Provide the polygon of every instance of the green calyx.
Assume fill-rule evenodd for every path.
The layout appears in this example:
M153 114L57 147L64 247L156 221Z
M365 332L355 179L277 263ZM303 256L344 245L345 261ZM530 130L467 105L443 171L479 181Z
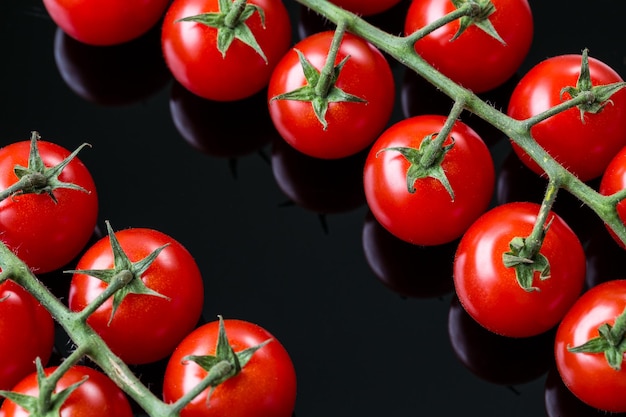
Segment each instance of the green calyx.
M545 280L550 278L550 265L548 259L538 251L551 224L551 220L542 230L538 240L531 243L530 239L519 237L513 238L509 244L509 251L502 254L502 260L505 266L515 268L516 278L521 288L528 292L533 291L539 291L539 289L533 285L535 275L538 271L540 280Z
M209 373L205 379L210 389L207 398L207 404L209 403L212 392L218 385L231 378L239 374L252 357L254 353L272 341L274 339L269 339L261 343L238 352L234 351L228 340L222 316L218 316L219 320L219 328L217 341L215 355L205 355L201 356L195 355L188 355L183 358L183 362L191 361L197 364Z
M256 5L246 3L246 0L219 0L219 12L204 13L179 19L178 22L196 22L217 29L217 47L224 58L233 41L237 39L255 50L256 53L262 57L266 64L268 63L267 57L261 48L249 27L245 23L255 12L259 14L263 27L265 24L265 17L264 10L260 7Z
M598 329L599 336L593 338L581 345L574 347L568 347L568 351L574 353L603 353L610 367L617 371L621 370L624 354L626 351L626 310L617 317L613 326L607 323L602 324Z
M490 0L451 0L454 5L457 9L464 7L468 7L469 11L468 15L464 16L459 19L459 29L450 41L453 41L459 37L468 28L473 25L474 25L489 35L503 44L506 45L506 43L497 32L489 18L496 10L496 8Z
M584 115L587 113L596 114L602 111L607 104L612 103L610 97L616 92L626 86L626 82L618 82L606 85L597 86L593 86L589 68L588 53L588 49L584 48L582 55L580 73L575 87L570 86L562 88L560 95L562 100L565 94L569 94L573 98L585 94L590 98L585 102L578 106L580 113L581 123L585 123Z
M101 280L110 285L116 280L120 279L123 281L114 293L112 301L112 310L109 322L109 325L113 319L116 311L119 306L127 295L132 294L155 296L164 298L169 300L169 298L147 287L141 278L162 250L169 246L166 244L156 249L143 259L135 262L131 261L121 247L108 221L107 220L106 224L114 260L114 267L110 269L96 270L74 270L64 271L67 273L75 273L89 275Z
M391 147L382 149L377 152L377 157L381 152L390 151L398 151L410 164L406 174L407 189L409 193L415 193L416 189L415 184L417 180L424 178L433 178L439 181L444 187L450 196L452 201L454 201L454 192L442 167L442 163L446 154L454 145L454 138L450 144L441 146L438 141L432 139L439 134L435 133L422 138L419 149L408 147Z
M59 177L65 168L77 155L87 144L83 144L57 165L50 167L45 166L44 162L40 155L38 147L38 141L40 138L39 132L32 132L31 137L31 144L28 162L28 166L24 167L20 165L14 166L14 172L19 180L12 187L0 193L0 200L10 196L16 196L26 194L47 194L56 204L57 200L53 190L62 188L75 190L88 193L88 191L78 185L61 181Z

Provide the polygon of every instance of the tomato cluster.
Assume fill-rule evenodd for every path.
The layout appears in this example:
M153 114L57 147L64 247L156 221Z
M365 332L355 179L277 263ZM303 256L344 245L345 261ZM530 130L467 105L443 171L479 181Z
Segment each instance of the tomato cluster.
M609 412L626 412L622 363L626 345L626 290L623 280L614 280L589 288L585 286L586 262L584 245L572 226L553 209L557 191L600 180L598 193L615 208L609 232L621 247L626 210L623 196L626 183L626 91L620 74L586 52L551 57L533 67L515 83L498 129L511 136L511 147L523 165L549 181L540 205L525 201L494 203L496 171L487 141L464 118L470 102L510 81L527 55L533 38L533 16L527 0L413 1L405 12L404 37L413 40L411 50L429 64L429 76L461 87L451 109L412 116L391 124L396 87L388 56L365 37L351 32L342 22L336 30L309 34L292 46L292 22L281 0L186 0L114 3L90 0L78 6L69 1L44 0L45 7L58 26L77 41L95 45L120 44L139 37L160 22L163 59L178 85L198 98L212 102L241 101L262 93L265 109L281 139L300 154L328 161L368 153L362 164L364 197L373 219L398 240L416 246L455 245L452 273L458 303L480 327L509 338L529 338L555 330L554 358L563 383L584 403ZM99 337L113 356L130 366L167 360L162 396L164 404L172 404L195 393L179 411L182 416L232 415L290 417L295 407L296 374L288 352L267 330L247 321L221 319L199 326L204 300L204 281L194 259L181 243L156 229L132 228L115 232L107 222L107 235L90 244L99 214L94 180L75 153L34 136L0 149L0 223L2 241L33 273L45 273L71 265L72 277L64 320ZM5 280L0 285L0 332L16 342L0 365L0 385L5 397L0 414L10 416L44 413L39 402L24 400L36 393L48 378L60 377L48 402L74 416L85 414L78 405L104 398L103 415L131 415L126 397L105 373L74 364L58 376L58 367L45 367L52 353L53 321L50 313L16 282ZM336 0L335 6L367 17L391 9L399 1L359 2ZM39 339L25 340L23 328L38 328ZM55 404L65 391L68 401ZM9 318L14 314L24 318L19 323Z

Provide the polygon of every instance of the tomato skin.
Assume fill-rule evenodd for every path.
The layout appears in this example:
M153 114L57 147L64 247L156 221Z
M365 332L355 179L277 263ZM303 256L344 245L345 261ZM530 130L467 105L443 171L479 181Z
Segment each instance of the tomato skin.
M265 14L265 29L257 12L244 22L249 27L267 58L267 64L257 52L237 39L231 44L224 57L217 48L217 30L200 23L192 22L175 22L179 19L209 12L219 12L219 0L173 0L163 20L161 44L165 60L175 79L194 94L207 99L219 101L233 101L248 97L262 90L268 84L272 70L291 44L291 24L288 12L281 0L249 0L248 3L256 5L263 9Z
M497 206L484 214L469 228L459 242L453 268L453 275L456 292L463 307L476 321L491 332L505 336L519 338L539 335L555 327L583 290L585 275L585 255L580 241L567 224L555 213L549 214L549 219L553 219L540 251L550 262L550 279L539 280L539 272L535 273L533 284L539 291L524 291L517 282L514 268L506 268L502 261L502 254L509 251L509 243L515 237L527 237L531 232L540 207L537 203L513 202Z
M19 285L11 281L5 281L0 286L0 329L0 334L5 342L0 343L0 390L10 390L17 382L30 373L35 371L35 360L38 356L43 364L47 363L53 351L54 339L54 321L49 312L29 293Z
M363 16L369 16L387 11L402 1L400 0L329 0L334 4L354 13Z
M602 176L599 188L600 195L610 195L626 188L626 147L623 147L611 160ZM617 211L621 220L626 223L626 201L623 200L617 204ZM606 225L608 232L621 248L626 249L626 246L610 227Z
M616 371L608 365L603 353L573 353L568 351L568 347L578 346L599 335L598 328L605 323L614 324L615 318L622 314L626 306L626 280L620 279L605 282L593 287L581 296L566 314L558 327L555 339L555 356L557 368L564 383L575 396L588 405L601 410L618 413L626 412L626 398L623 394L626 390L626 368Z
M129 401L121 389L106 375L92 368L80 365L74 365L60 379L54 392L57 393L87 377L86 381L71 393L61 408L60 417L132 417L133 413ZM14 387L13 391L32 396L37 396L39 392L36 373L31 373L23 379ZM0 416L5 417L27 417L31 414L10 400L5 400L0 409ZM43 370L46 375L50 375L57 367L49 367Z
M626 117L626 90L622 89L611 96L611 103L607 104L598 114L585 113L584 117L585 123L581 122L579 108L573 108L552 117L532 127L531 134L538 143L560 163L583 181L588 181L601 176L606 167L615 154L626 144L626 125L622 122ZM569 98L566 93L561 100L561 89L570 86L575 87L580 73L582 55L569 54L549 58L539 63L523 76L512 93L508 108L507 114L517 120L523 120L543 112ZM593 57L589 57L589 69L593 86L623 81L619 74L609 66ZM513 143L513 148L524 164L540 176L544 172L517 144Z
M391 150L378 152L388 147L405 147L418 148L424 137L440 131L446 120L446 116L434 115L421 115L405 119L388 128L376 141L370 149L364 168L364 186L368 205L373 214L383 227L397 237L412 244L429 246L448 243L460 237L476 218L488 208L494 188L495 178L493 161L487 147L479 136L460 120L456 122L451 132L455 144L445 157L442 167L454 192L454 201L439 180L432 178L418 179L415 183L416 193L408 193L406 175L410 164L399 152ZM451 143L449 137L444 144Z
M124 251L132 262L139 261L164 244L169 244L158 256L142 276L142 280L147 287L170 299L152 295L128 294L118 307L110 324L112 305L111 298L106 302L86 321L103 339L115 354L128 364L142 364L154 362L164 358L172 352L180 340L196 326L202 312L204 294L202 277L195 261L189 252L178 242L164 233L152 229L132 228L116 232L115 235ZM69 306L72 311L80 311L107 287L106 283L94 277L77 273L72 276L69 293ZM77 264L77 270L108 269L113 267L113 258L108 236L94 243L84 254Z
M48 194L25 194L8 198L0 202L0 221L1 239L24 262L36 273L45 273L63 267L79 254L93 234L96 225L98 213L98 198L94 181L86 166L76 157L67 165L59 176L59 180L80 186L88 192L62 188L53 191L56 198L56 204ZM17 165L27 167L31 141L19 141L0 148L0 189L4 190L19 180L12 170ZM37 143L41 157L47 167L57 165L71 153L67 149L53 143L39 140Z
M95 46L104 46L120 44L140 37L156 24L165 12L170 0L43 0L43 4L53 21L67 34L78 41Z
M269 339L273 340L255 352L239 374L227 380L215 388L210 397L209 407L207 407L207 390L196 397L181 413L181 417L207 417L227 415L231 417L291 417L294 409L296 396L296 376L293 364L287 351L268 331L255 324L241 320L225 319L224 324L229 343L235 352L260 344ZM179 345L169 359L164 376L163 397L166 403L174 402L201 381L208 373L194 362L181 362L186 355L215 355L219 322L215 321L200 326L186 337Z
M384 128L391 117L395 96L395 84L389 63L379 50L364 40L349 33L345 33L334 64L339 64L346 56L350 56L341 71L335 86L345 92L358 97L368 102L344 102L330 103L326 115L327 128L325 129L315 114L311 102L290 100L271 100L277 95L293 91L307 84L296 50L301 51L314 67L319 71L324 67L334 32L324 31L310 36L297 43L281 60L276 67L269 82L268 91L270 116L279 133L292 147L309 156L325 159L337 159L353 155L367 148Z
M470 26L457 39L450 41L460 28L458 19L437 29L415 43L416 52L438 70L456 82L476 93L480 93L491 90L503 84L513 76L525 58L531 46L534 30L533 16L527 0L491 0L496 10L489 18L497 32L506 44L502 43L474 25ZM413 1L409 7L405 21L405 34L410 34L455 10L454 4L449 0L424 0L422 1Z

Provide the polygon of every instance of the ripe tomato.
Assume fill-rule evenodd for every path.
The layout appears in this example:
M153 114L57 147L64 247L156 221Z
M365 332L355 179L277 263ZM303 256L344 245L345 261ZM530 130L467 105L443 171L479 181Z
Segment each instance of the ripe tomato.
M620 371L610 367L604 353L581 353L571 352L569 348L578 347L599 336L599 328L607 323L611 326L615 325L616 318L622 314L626 307L626 280L612 280L600 284L590 289L580 297L567 313L558 327L555 339L555 356L557 368L564 383L575 396L585 403L595 408L616 413L626 412L626 398L623 394L626 390L626 368L623 364ZM617 342L624 344L623 338Z
M17 284L11 281L5 281L0 286L0 334L4 341L0 346L0 390L10 390L18 381L35 370L35 360L38 356L43 364L47 363L52 353L54 341L54 322L49 312L29 293Z
M362 16L370 16L376 14L381 13L390 9L401 2L401 0L329 0L333 3L347 10Z
M304 101L274 98L282 94L288 93L308 85L297 51L301 52L311 65L319 72L324 67L334 33L333 31L324 31L305 38L294 46L281 60L276 67L269 82L268 93L270 115L279 133L289 144L302 153L316 158L331 159L343 158L355 154L369 146L383 129L389 120L393 109L395 92L393 75L388 62L379 50L364 40L349 33L345 33L335 61L335 66L348 57L334 85L339 90L365 101L351 102L345 101L329 102L325 117L326 127L317 117L311 101Z
M59 380L56 387L55 393L59 393L72 385L84 380L82 384L70 394L61 407L59 415L66 417L132 417L133 413L129 401L121 389L106 375L92 368L80 365L74 365ZM19 382L11 391L30 396L38 396L39 388L37 380L37 373L31 373ZM5 417L27 417L33 415L44 415L32 413L19 406L13 401L6 399L0 408L0 416ZM57 367L44 368L45 375L50 375Z
M241 23L251 31L266 59L250 46L235 38L223 55L218 48L218 30L202 23L178 20L206 13L218 13L220 9L218 0L174 0L167 11L162 26L162 47L165 60L175 79L193 93L207 99L222 101L233 101L248 97L266 87L274 67L291 44L291 22L286 8L281 0L249 0L247 4L262 9L264 18L263 22L259 11L255 11L248 19Z
M120 44L138 38L159 22L166 9L170 0L43 0L43 4L53 21L66 33L73 38L86 44L102 46Z
M612 158L626 143L626 124L622 123L626 116L626 90L622 89L612 95L608 104L598 113L585 112L583 122L578 108L569 109L537 124L531 128L531 133L535 140L559 162L584 182L600 176ZM522 77L512 93L507 112L514 119L523 120L543 112L569 98L568 94L561 95L561 90L566 87L575 87L581 71L582 55L570 54L548 58L536 65ZM617 72L599 60L589 57L588 61L592 86L604 85L623 81ZM543 170L517 145L513 144L514 151L528 167L539 175L543 174Z
M415 42L415 50L429 63L449 78L476 93L486 92L503 84L514 75L525 58L530 48L534 31L533 16L527 0L491 0L496 9L488 18L502 41L495 38L474 24L468 27L460 36L453 40L460 27L460 20L456 20L441 27ZM426 0L411 2L405 20L405 34L410 34L456 10L454 2L449 0Z
M240 320L225 319L223 322L228 342L236 353L271 340L255 352L237 375L231 377L214 388L207 403L208 389L200 394L186 407L181 411L181 417L203 417L228 415L230 417L291 417L294 409L296 396L296 377L293 364L287 351L268 331L255 324ZM180 343L168 361L163 381L163 398L166 403L174 402L199 383L208 373L196 363L185 359L189 355L203 356L216 354L216 347L219 331L219 321L214 321L203 325L192 332Z
M611 160L602 176L599 188L600 195L610 195L626 188L626 147L623 147ZM622 222L626 223L626 201L622 200L617 206L617 210ZM619 239L619 238L611 228L607 226L610 235L622 248L626 249L626 244Z
M57 177L61 181L82 187L85 191L66 188L57 188L52 192L56 201L47 193L14 195L0 202L0 226L2 241L17 254L19 258L37 273L49 272L64 266L79 254L92 235L96 226L98 211L98 199L93 178L85 165L75 156ZM30 150L32 141L19 141L0 148L0 190L4 190L18 181L14 169L16 165L28 167ZM47 168L60 164L70 154L69 150L53 143L38 140L37 144L42 161Z
M524 290L518 282L515 269L504 265L503 254L510 251L510 241L516 237L527 238L532 231L540 206L536 203L514 202L497 206L480 217L461 238L454 261L453 275L456 292L463 307L482 326L497 334L510 337L526 337L538 335L554 328L581 293L585 277L585 255L580 241L567 224L555 213L550 213L547 221L552 221L539 252L550 262L549 278L541 280L539 271L535 271L532 284L537 290Z
M163 245L167 245L143 273L137 273L145 287L159 294L128 293L113 314L114 301L110 298L88 318L88 323L120 358L130 364L141 364L153 362L164 358L171 353L182 338L196 326L201 314L204 297L202 277L195 261L189 252L178 242L164 233L152 229L132 228L116 232L115 237L131 262L138 262ZM69 308L74 311L81 311L103 291L109 284L93 276L74 272L69 289ZM98 270L114 268L114 257L108 238L99 240L86 251L78 262L77 270Z
M381 225L398 238L417 245L437 245L450 242L460 237L476 218L487 209L493 193L495 178L493 161L487 147L479 136L460 120L456 122L444 145L449 146L454 138L454 145L445 155L441 166L454 193L453 199L440 180L430 177L418 178L413 185L416 190L413 194L407 189L407 177L411 164L400 152L385 148L404 147L418 149L424 138L440 131L445 123L446 117L438 115L420 115L400 121L389 128L378 138L370 150L364 166L364 186L368 206Z

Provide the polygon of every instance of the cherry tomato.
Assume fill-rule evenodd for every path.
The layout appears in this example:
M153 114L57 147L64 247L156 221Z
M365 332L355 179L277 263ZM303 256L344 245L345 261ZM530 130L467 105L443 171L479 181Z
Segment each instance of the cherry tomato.
M204 297L202 277L194 258L180 243L164 233L152 229L132 228L116 232L115 237L131 262L138 262L163 245L167 245L145 271L138 275L146 288L156 293L149 294L132 292L125 296L113 314L114 300L110 298L86 320L121 359L130 364L142 364L161 360L171 353L182 338L196 326L201 315ZM72 277L69 293L69 308L74 311L80 311L104 291L109 284L93 276L76 272ZM95 270L114 268L114 258L108 236L90 246L78 262L76 270Z
M198 22L178 20L206 13L215 13L220 11L218 0L174 0L167 11L162 27L162 47L165 60L175 79L193 93L207 99L222 101L233 101L248 97L262 90L268 84L272 71L291 43L291 22L286 8L281 0L249 0L247 4L263 9L264 23L259 11L255 11L248 19L241 23L249 28L266 59L250 46L235 38L223 56L217 45L217 29Z
M611 160L602 176L599 189L600 194L605 195L610 195L626 188L626 147L623 147ZM626 201L622 200L617 206L617 209L619 216L623 223L626 223ZM620 240L620 239L611 228L607 226L610 235L622 248L626 249L626 244Z
M56 387L55 393L59 393L72 385L84 380L84 382L70 394L61 407L59 415L63 417L132 417L133 413L129 401L123 392L108 376L90 367L79 365L74 365L59 380ZM31 373L19 382L11 391L35 397L40 393L36 373ZM8 399L3 402L0 412L1 417L26 417L39 414L32 414ZM44 368L45 375L50 375L57 367Z
M415 193L408 192L407 177L411 163L399 152L388 148L401 147L418 149L425 137L440 132L447 118L439 115L420 115L400 121L389 128L378 138L370 150L364 166L364 186L368 206L381 225L398 238L417 245L436 245L448 243L460 237L471 224L487 209L493 193L495 178L493 161L487 147L478 135L460 120L455 123L449 137L444 141L444 146L454 145L445 155L441 166L453 192L454 199L441 180L428 176L414 181Z
M343 101L329 102L327 112L323 118L326 125L316 115L311 101L303 101L287 99L274 99L279 95L291 92L305 86L309 85L297 52L298 50L318 72L324 67L333 37L334 31L324 31L305 38L294 46L282 59L275 68L269 83L268 92L270 115L279 133L289 144L302 153L313 157L325 159L336 159L353 155L367 148L383 130L390 119L394 104L395 92L393 75L386 59L378 49L362 39L349 33L345 33L335 60L335 66L347 58L333 86L347 94L358 97L362 101Z
M597 113L585 112L583 122L578 108L573 108L551 117L532 127L531 134L538 143L560 163L585 182L601 176L611 159L626 143L626 124L622 123L626 116L626 90L622 89L613 94L605 107ZM567 92L561 96L561 90L566 87L575 87L581 71L582 55L570 54L551 57L539 63L523 76L513 91L507 111L508 115L518 120L523 120L541 113L569 98ZM599 60L588 57L589 69L592 85L597 86L623 81L617 72ZM540 176L544 172L517 144L513 144L514 151L527 166Z
M76 157L71 160L58 177L60 181L80 186L84 189L57 188L53 190L54 199L47 193L14 195L0 202L0 226L2 241L17 254L19 258L37 273L49 272L64 266L77 256L87 243L94 232L98 214L98 198L94 181L86 166ZM14 169L16 165L28 168L29 154L32 141L19 141L0 148L0 190L4 190L18 181ZM37 144L41 158L46 167L56 166L70 155L69 151L54 143L38 140Z
M491 0L496 9L488 18L501 40L495 38L473 23L455 39L460 27L459 19L440 27L419 40L415 44L416 52L442 73L463 86L477 93L488 91L503 84L514 75L525 58L530 48L534 31L533 16L527 0ZM454 2L446 0L413 1L409 7L405 21L405 34L410 34L456 10Z
M585 255L580 241L568 225L555 213L551 212L548 217L550 224L539 252L549 263L549 279L540 279L541 270L533 273L532 289L526 290L517 281L515 268L504 266L503 254L509 252L512 238L527 238L532 230L540 207L537 203L515 202L497 206L480 217L461 238L454 261L453 274L456 292L463 307L482 326L497 334L510 337L528 337L538 335L554 328L582 292L585 276Z
M296 377L294 367L288 352L268 331L255 324L241 320L227 319L223 320L228 342L236 353L271 340L254 352L239 374L231 377L214 388L207 403L207 389L199 395L181 412L181 417L204 417L228 415L230 417L291 417L294 409L296 394ZM166 403L174 402L199 383L208 373L196 363L185 359L188 355L204 356L215 355L218 337L219 321L214 321L201 326L188 335L176 349L168 361L163 382L163 398Z
M138 38L156 25L166 10L169 0L43 0L43 4L53 21L66 33L73 38L86 44L102 46L120 44Z
M38 356L43 364L47 363L52 353L54 341L54 322L49 312L29 293L19 285L11 281L5 281L0 286L0 334L5 342L0 343L0 389L9 390L21 379L35 370L35 360Z
M604 282L590 289L580 297L567 313L559 325L555 339L555 356L557 368L564 383L575 396L585 403L595 408L616 413L626 412L626 398L623 394L626 390L626 367L622 366L620 371L610 367L604 353L589 353L571 352L569 348L581 346L590 340L599 336L599 328L607 323L613 326L617 317L623 313L626 307L626 280L621 279Z
M376 14L381 13L390 9L401 2L401 0L329 0L333 3L347 10L362 16L370 16Z

